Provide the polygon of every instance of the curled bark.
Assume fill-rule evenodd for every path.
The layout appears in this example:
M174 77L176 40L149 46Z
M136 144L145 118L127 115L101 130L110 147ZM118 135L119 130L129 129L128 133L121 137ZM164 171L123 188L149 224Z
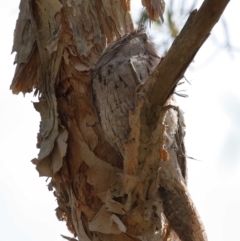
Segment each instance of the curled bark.
M27 0L21 1L19 18L16 25L13 49L17 53L15 62L17 66L11 88L14 94L21 92L26 93L35 90L35 94L39 94L39 102L33 104L41 116L40 130L38 136L38 146L40 150L38 158L33 160L40 175L50 177L49 189L53 188L58 204L56 214L59 220L65 220L69 229L73 233L81 240L147 240L154 238L163 239L176 235L161 224L162 200L158 190L160 181L159 158L166 162L173 149L166 138L167 131L164 124L169 115L173 117L174 136L180 130L178 125L179 119L176 109L165 109L164 105L175 86L184 73L187 67L217 21L228 2L227 0L206 0L200 10L193 12L184 28L168 53L141 91L148 101L140 100L135 112L130 116L130 121L132 140L125 146L126 154L123 161L122 156L106 141L97 117L92 107L92 103L89 73L107 44L122 35L133 30L133 26L130 15L130 0L108 1Z

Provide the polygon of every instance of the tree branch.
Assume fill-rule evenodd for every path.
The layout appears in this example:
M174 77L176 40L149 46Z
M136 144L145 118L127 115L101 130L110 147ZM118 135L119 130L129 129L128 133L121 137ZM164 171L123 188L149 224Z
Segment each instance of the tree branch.
M143 116L145 108L150 104L150 110L163 105L201 46L209 35L210 31L219 18L229 0L206 0L200 10L192 13L182 31L176 39L166 56L142 89L146 95L147 101L142 101L144 108L137 107L138 112L130 116L130 121L133 137L126 147L126 155L123 168L122 158L111 145L105 141L104 135L95 113L92 108L91 91L89 77L89 70L97 60L106 43L132 30L132 24L129 12L129 1L122 0L118 1L61 1L53 0L35 1L22 1L20 15L15 34L14 50L18 53L16 60L18 67L11 87L14 93L31 92L35 87L41 94L39 103L35 104L35 108L40 112L42 119L38 141L39 148L44 151L34 162L42 170L41 175L52 176L51 184L55 190L54 194L57 198L59 206L56 210L57 216L60 220L65 220L70 231L77 235L80 240L135 240L139 238L151 240L155 235L157 230L161 230L161 197L158 191L160 177L162 187L164 180L164 170L169 170L171 175L175 170L170 164L177 161L177 154L165 140L165 132L175 133L178 125L173 125L174 129L166 130L163 120L171 115L176 116L175 110L168 110L168 114L163 110L156 125L156 130L151 133ZM191 201L185 205L183 198L182 206L187 207L187 215L193 209ZM166 156L162 162L161 171L158 164L163 152ZM149 120L158 115L153 111L147 116ZM186 193L184 183L181 187L181 193ZM194 227L201 227L197 230L202 230L201 224L196 223ZM168 187L167 177L165 177L166 191ZM123 232L127 226L127 233ZM207 240L198 238L193 240ZM185 215L179 215L180 219ZM192 223L189 219L187 224Z
M148 105L149 110L148 117L148 123L154 122L156 114L156 106L163 106L169 96L173 91L177 83L183 76L187 68L202 45L208 37L212 28L218 21L225 8L230 0L205 0L199 10L194 10L190 15L187 22L178 36L173 43L167 54L146 83L142 90L145 94L149 102Z
M171 108L175 103L172 98L169 98L178 82L183 76L187 68L202 45L208 37L212 28L216 24L227 4L230 0L205 0L200 9L193 11L184 27L172 45L166 56L155 70L141 90L144 97L147 101L139 101L134 113L130 118L131 135L129 140L138 140L130 142L126 146L126 155L124 159L124 163L125 171L129 176L135 174L134 167L137 172L136 176L140 179L140 183L157 183L153 189L149 188L153 193L145 191L146 185L141 188L137 185L132 194L132 198L137 193L144 206L145 202L146 193L148 198L147 201L154 205L154 200L159 200L163 205L164 214L167 218L171 226L179 236L179 240L191 241L196 240L207 241L207 236L203 225L196 209L188 193L182 171L179 173L181 163L186 164L185 156L179 155L173 147L175 144L178 148L184 136L180 136L180 143L172 133L184 133L183 129L185 125L180 124L181 113L174 108L167 110L162 107ZM128 225L132 223L134 215L130 214L122 220ZM142 223L138 217L139 227ZM160 190L160 197L158 194L157 190ZM136 155L132 150L137 150ZM160 204L157 208L161 209ZM173 237L169 240L175 240Z

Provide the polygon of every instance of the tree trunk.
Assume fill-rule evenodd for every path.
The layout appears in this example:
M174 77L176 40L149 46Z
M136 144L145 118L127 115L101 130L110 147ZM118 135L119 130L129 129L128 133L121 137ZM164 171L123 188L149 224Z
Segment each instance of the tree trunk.
M125 145L126 154L124 158L105 140L103 131L92 105L92 92L90 80L90 73L106 45L112 41L133 30L133 25L130 14L130 0L87 1L49 0L23 0L20 5L20 12L15 31L15 36L13 50L17 52L16 60L17 66L11 89L15 94L35 91L39 98L39 102L34 103L34 107L41 114L41 120L37 146L40 150L38 158L32 160L41 176L52 177L49 186L50 190L54 189L54 194L57 199L58 205L56 213L59 220L65 220L70 231L81 240L87 241L92 240L150 240L154 239L163 240L177 240L176 234L168 227L165 219L162 215L162 203L168 202L168 196L171 191L168 182L161 186L164 181L164 170L171 170L169 159L177 158L180 154L174 150L166 137L168 131L180 134L183 139L183 126L181 114L170 96L174 88L211 29L207 29L204 36L199 44L191 47L193 54L186 57L171 75L171 79L165 92L161 93L160 100L156 98L156 88L154 88L160 68L164 68L160 76L166 75L165 64L171 72L171 66L165 60L158 67L149 83L142 88L150 102L150 107L143 101L139 100L135 111L129 118L132 140ZM192 240L206 241L203 226L197 217L192 217L196 222L196 232ZM185 204L187 210L181 210L182 214L186 213L194 207L191 200ZM174 130L167 130L166 123L168 118L172 119ZM188 193L185 184L179 186L177 192ZM177 198L171 196L171 200L179 202ZM149 13L156 19L156 12ZM221 11L214 14L220 17ZM148 4L152 1L146 0L144 4ZM157 111L153 111L153 107L157 106ZM168 209L169 213L177 211ZM175 134L173 142L177 142ZM198 19L197 13L193 18Z

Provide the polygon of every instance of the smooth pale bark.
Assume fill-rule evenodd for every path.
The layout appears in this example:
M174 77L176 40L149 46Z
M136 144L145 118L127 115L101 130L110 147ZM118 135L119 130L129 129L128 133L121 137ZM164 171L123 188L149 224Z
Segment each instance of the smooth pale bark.
M104 48L108 43L124 34L133 30L133 26L130 15L130 0L82 1L74 0L70 1L46 0L22 0L20 6L20 12L15 31L13 51L17 52L15 61L17 65L15 74L11 87L14 94L31 92L34 90L39 96L39 102L33 104L41 116L40 130L38 136L38 146L40 150L38 158L32 160L41 176L51 177L49 189L54 188L54 194L57 199L58 205L56 213L59 220L65 220L70 231L74 233L79 239L84 241L93 240L138 240L137 237L149 240L158 235L159 240L176 235L166 228L161 235L154 233L156 223L149 219L143 208L151 206L147 199L158 200L158 164L155 157L158 155L159 145L164 142L164 129L162 123L166 110L162 108L174 87L185 71L187 67L217 21L228 1L224 0L206 0L202 8L197 12L192 13L188 22L178 37L164 60L159 66L146 86L141 90L147 98L147 102L139 101L139 106L130 118L130 123L135 140L126 145L127 156L123 159L105 140L102 130L92 106L91 89L89 74ZM150 148L153 152L144 153L144 148ZM158 112L152 111L157 106ZM187 48L188 55L183 54ZM156 83L156 79L162 80Z

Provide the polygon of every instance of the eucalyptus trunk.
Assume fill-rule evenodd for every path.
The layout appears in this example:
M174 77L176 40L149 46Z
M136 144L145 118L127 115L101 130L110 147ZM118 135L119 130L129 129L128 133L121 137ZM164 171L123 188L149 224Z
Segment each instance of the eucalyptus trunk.
M32 160L41 176L50 177L49 188L57 199L58 206L56 212L58 219L66 222L68 229L81 241L98 240L107 241L140 240L179 240L163 215L162 203L166 202L167 191L160 186L165 174L160 172L170 163L168 158L177 155L167 139L166 120L172 116L173 120L172 132L177 133L183 138L183 124L181 114L171 96L173 90L200 47L208 36L211 29L218 20L228 1L206 0L200 10L192 13L183 31L176 40L166 57L156 69L142 90L147 101L139 100L135 110L129 117L132 139L125 147L126 156L121 155L106 139L102 128L93 106L90 73L107 44L134 30L130 14L130 0L83 1L75 0L22 0L20 4L20 12L15 29L13 51L17 52L15 63L17 64L15 75L11 87L14 94L33 92L39 97L39 102L34 103L34 107L41 114L40 130L38 134L37 146L40 150L38 158ZM145 5L152 20L162 15L163 1L154 11L154 3L159 1L144 0ZM196 229L193 240L206 241L204 229L197 216L192 218ZM186 213L195 206L189 201L181 212ZM188 194L185 184L177 190ZM177 222L181 227L181 216ZM75 239L64 237L69 240Z

